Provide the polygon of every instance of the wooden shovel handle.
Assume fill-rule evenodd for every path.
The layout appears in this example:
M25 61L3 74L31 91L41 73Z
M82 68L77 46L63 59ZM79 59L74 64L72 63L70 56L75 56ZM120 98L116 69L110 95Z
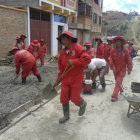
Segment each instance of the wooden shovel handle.
M68 63L64 71L61 75L57 81L57 82L58 83L53 86L54 87L60 83L63 78L68 72L74 68L74 66L72 66L68 68L69 64L68 66Z

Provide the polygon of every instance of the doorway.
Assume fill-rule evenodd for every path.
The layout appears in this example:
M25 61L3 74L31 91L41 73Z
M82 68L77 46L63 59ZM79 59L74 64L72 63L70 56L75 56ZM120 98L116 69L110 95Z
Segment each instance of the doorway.
M58 25L58 36L60 36L62 34L63 30L63 26ZM58 44L58 52L59 54L62 49L62 45L59 41Z

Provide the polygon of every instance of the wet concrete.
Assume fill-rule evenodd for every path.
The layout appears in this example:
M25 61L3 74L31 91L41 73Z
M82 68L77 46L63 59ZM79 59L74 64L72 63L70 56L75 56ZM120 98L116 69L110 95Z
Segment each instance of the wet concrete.
M50 81L53 85L55 81L57 76L58 71L57 62L53 62L55 63L46 63L44 67L42 67L38 65L38 70L40 73L42 78L42 82L40 84L38 81L36 77L32 73L28 76L26 85L22 85L21 82L21 77L19 76L15 81L13 80L15 75L15 68L10 67L9 69L6 69L6 67L1 67L0 76L0 114L0 118L1 118L7 114L12 110L23 104L41 94L46 85L47 85Z

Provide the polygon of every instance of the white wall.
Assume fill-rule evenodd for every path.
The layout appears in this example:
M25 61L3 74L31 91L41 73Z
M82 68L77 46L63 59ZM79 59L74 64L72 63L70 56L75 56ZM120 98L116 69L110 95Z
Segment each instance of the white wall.
M58 37L58 25L63 26L63 30L68 30L68 24L58 22L54 22L54 16L52 13L51 24L51 56L56 56L58 53L58 42L56 38Z

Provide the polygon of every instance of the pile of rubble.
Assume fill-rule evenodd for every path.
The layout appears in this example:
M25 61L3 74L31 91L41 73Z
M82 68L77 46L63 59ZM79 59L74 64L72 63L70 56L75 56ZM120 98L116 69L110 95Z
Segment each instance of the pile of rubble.
M8 56L5 58L0 58L0 66L5 66L14 65L14 61L12 60L14 60L14 56Z
M48 58L48 62L51 62L49 63L53 62L57 62L58 60L59 55L58 55Z

